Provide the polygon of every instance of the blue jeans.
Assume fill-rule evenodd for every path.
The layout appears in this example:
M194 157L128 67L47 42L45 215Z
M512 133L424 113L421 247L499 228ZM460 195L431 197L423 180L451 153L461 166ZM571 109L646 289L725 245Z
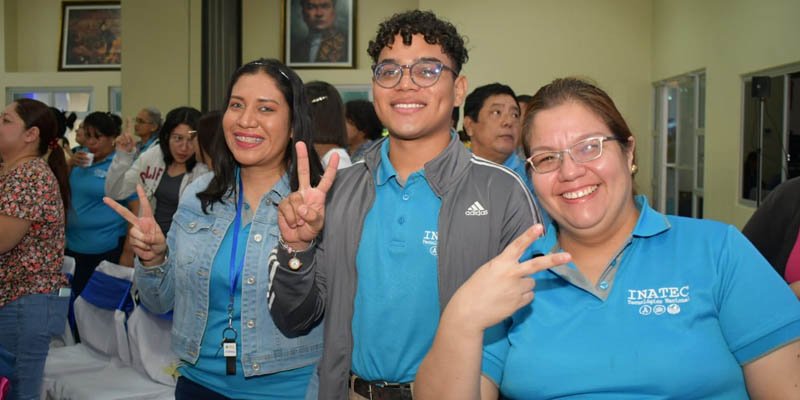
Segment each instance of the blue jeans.
M14 368L14 374L9 378L11 382L10 399L38 399L40 395L40 390L45 362L49 349L50 340L53 336L63 333L67 314L69 297L60 297L48 294L34 294L22 297L0 308L0 345L16 357Z

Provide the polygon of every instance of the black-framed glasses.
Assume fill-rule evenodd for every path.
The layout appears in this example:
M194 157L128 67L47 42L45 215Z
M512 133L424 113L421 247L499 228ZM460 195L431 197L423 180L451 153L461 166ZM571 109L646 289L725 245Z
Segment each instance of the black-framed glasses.
M392 62L384 62L376 64L372 66L374 81L380 86L388 89L393 88L398 85L402 78L404 73L404 69L408 69L413 83L422 88L429 87L435 84L439 79L444 70L451 71L455 76L459 75L456 71L440 62L429 60L420 60L410 64L403 65Z
M541 174L551 172L560 168L564 158L564 153L570 154L569 155L575 163L584 163L598 159L602 156L604 141L609 141L618 140L618 138L611 136L598 136L584 139L576 143L561 151L548 151L534 154L525 161L532 167L533 172Z

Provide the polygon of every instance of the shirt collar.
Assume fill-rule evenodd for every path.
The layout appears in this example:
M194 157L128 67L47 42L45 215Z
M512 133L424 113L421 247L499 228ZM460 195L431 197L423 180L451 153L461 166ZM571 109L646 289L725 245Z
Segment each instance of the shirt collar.
M516 152L512 152L510 156L506 159L503 165L511 169L516 171L519 167L523 165L523 162L520 157L517 156Z
M389 145L390 141L387 139L381 144L380 149L380 163L376 172L376 184L380 186L384 185L387 181L396 176L396 171L391 163L389 156Z

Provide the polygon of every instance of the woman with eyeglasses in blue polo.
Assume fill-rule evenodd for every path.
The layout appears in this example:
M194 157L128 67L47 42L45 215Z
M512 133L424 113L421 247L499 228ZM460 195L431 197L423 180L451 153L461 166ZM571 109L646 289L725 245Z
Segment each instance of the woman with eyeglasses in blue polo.
M718 222L664 215L650 208L645 197L635 195L633 175L636 171L634 137L610 97L595 85L580 79L564 78L542 87L533 98L524 122L523 138L536 194L553 220L543 237L540 225L531 229L496 258L482 267L458 290L444 312L434 345L420 368L415 393L419 399L492 399L567 398L618 399L693 398L714 399L753 398L778 399L799 398L800 368L800 303L767 262L736 228Z

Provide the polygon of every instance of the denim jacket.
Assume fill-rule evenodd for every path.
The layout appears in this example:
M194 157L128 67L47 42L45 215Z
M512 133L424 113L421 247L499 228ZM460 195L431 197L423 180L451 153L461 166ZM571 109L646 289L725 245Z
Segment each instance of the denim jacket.
M198 358L203 334L206 328L209 305L209 291L211 266L222 240L235 217L235 202L232 196L225 198L223 203L214 203L209 209L209 215L202 212L201 203L196 194L207 187L214 174L209 173L197 178L182 195L167 238L168 256L164 264L153 267L143 267L137 258L134 280L142 303L152 312L163 313L173 310L172 348L181 360L194 364ZM269 274L267 260L269 253L278 243L277 204L291 191L286 175L261 199L250 229L242 274L241 326L237 328L242 340L242 368L246 377L272 373L305 366L317 361L322 351L322 328L320 324L303 337L287 338L275 327L268 309Z

